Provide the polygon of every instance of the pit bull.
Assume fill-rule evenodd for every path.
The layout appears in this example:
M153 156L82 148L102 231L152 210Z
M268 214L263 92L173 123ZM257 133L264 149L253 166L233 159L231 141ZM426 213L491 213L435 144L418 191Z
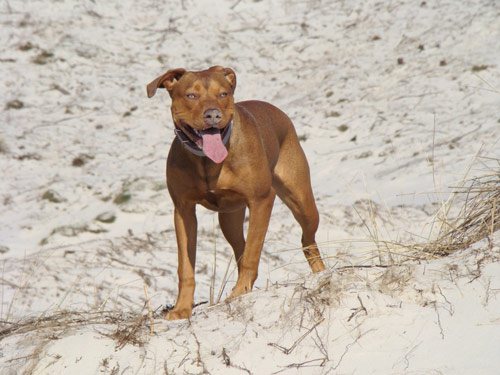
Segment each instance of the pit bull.
M147 85L147 96L152 98L158 89L166 89L171 97L171 110L176 136L171 146L167 160L167 186L175 208L174 219L178 250L178 297L174 308L166 316L167 320L191 318L195 285L195 270L197 227L195 208L197 204L218 212L218 220L223 234L233 249L239 276L229 299L242 295L251 291L258 274L258 266L276 194L286 204L301 227L303 251L313 273L325 270L315 239L319 218L311 186L309 166L293 125L285 113L269 103L254 100L235 103L236 74L232 69L215 66L203 71L169 70ZM248 233L245 241L243 226L247 207L249 211Z

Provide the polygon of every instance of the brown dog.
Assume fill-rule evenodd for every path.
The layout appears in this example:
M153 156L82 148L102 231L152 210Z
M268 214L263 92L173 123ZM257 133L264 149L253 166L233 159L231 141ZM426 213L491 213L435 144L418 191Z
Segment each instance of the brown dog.
M174 309L166 315L167 321L191 317L195 285L194 272L196 251L197 223L195 209L196 203L218 212L220 226L225 237L233 249L238 268L238 279L229 299L251 291L257 276L260 257L276 193L289 208L302 228L302 244L304 253L313 272L325 270L315 239L319 218L312 191L308 164L291 121L282 111L268 103L257 101L234 102L233 95L236 85L236 75L232 69L216 66L204 71L188 72L183 69L170 70L147 85L147 97L152 97L158 88L166 88L172 99L171 110L177 136L173 142L167 160L167 186L175 207L174 219L178 248L178 266L179 288L178 298ZM246 207L249 207L249 223L246 243L243 228Z

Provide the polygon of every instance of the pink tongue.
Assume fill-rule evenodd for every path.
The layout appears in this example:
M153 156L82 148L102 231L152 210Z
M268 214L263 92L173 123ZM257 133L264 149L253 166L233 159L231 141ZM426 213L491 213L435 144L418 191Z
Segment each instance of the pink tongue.
M216 163L220 163L226 158L228 153L227 150L222 142L220 131L212 134L208 133L202 133L203 143L203 151L206 156Z

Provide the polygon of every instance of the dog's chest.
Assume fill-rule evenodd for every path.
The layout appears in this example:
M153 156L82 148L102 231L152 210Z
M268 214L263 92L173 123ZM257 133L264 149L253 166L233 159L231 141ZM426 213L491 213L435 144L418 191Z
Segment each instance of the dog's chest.
M210 189L202 194L201 199L197 202L202 205L206 208L212 210L220 212L229 212L237 210L243 208L246 204L244 197L240 194L230 190L214 189Z

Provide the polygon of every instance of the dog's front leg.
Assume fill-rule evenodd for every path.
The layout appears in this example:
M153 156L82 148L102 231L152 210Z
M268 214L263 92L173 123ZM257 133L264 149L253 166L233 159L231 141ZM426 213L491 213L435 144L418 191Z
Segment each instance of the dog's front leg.
M238 266L238 280L229 298L230 299L251 291L258 274L258 267L265 237L267 231L276 193L271 188L267 197L254 200L248 203L249 213L249 222L247 238L244 251Z
M174 214L174 221L176 233L178 249L178 297L174 309L167 314L165 320L172 320L190 318L191 316L194 297L195 283L194 274L196 255L197 221L194 204L188 206L176 207Z

